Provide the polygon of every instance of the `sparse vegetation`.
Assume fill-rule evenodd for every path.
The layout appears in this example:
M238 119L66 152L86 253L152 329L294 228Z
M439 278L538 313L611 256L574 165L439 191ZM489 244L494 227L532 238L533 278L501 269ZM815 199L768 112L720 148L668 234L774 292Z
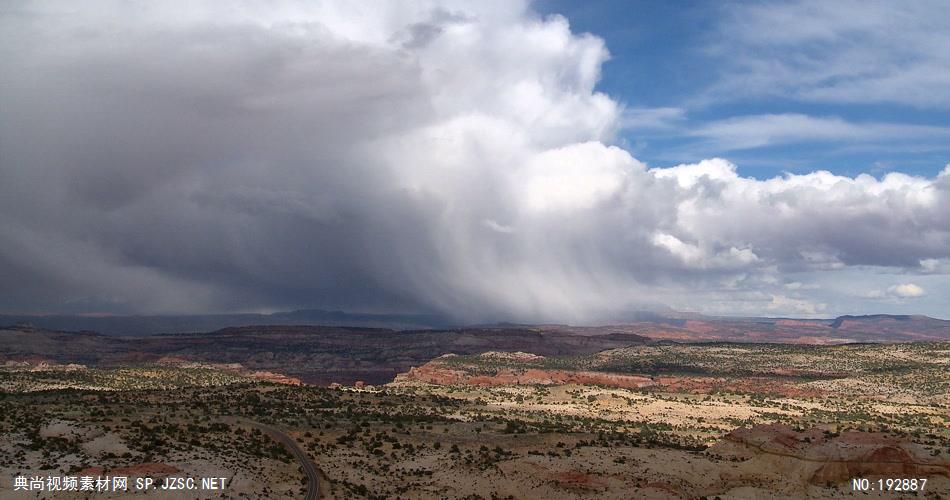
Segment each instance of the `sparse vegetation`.
M244 478L231 497L258 498L299 494L302 478L298 465L283 447L244 420L284 427L322 470L326 492L337 498L413 498L626 496L662 485L691 496L712 498L727 491L718 475L736 473L755 464L747 456L722 454L723 436L738 427L780 423L804 433L799 446L819 445L852 432L880 432L917 448L937 463L945 463L950 452L946 343L826 347L734 344L638 346L573 357L461 356L438 359L446 368L487 377L502 371L567 370L636 374L648 377L656 383L639 389L589 385L434 385L411 380L379 387L333 389L265 383L213 368L149 365L86 369L8 364L0 373L0 467L9 478L19 472L77 474L85 470L122 470L152 463L166 464L187 475L216 474ZM844 483L808 486L811 497L847 492ZM931 481L932 492L946 491L947 479L939 475ZM801 482L768 485L798 495Z

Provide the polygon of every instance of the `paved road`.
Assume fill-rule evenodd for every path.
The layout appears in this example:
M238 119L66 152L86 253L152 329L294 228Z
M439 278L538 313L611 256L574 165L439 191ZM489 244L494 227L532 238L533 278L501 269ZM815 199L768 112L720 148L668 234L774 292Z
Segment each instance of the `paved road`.
M277 428L272 426L245 420L241 422L256 428L269 435L270 437L284 445L298 460L308 480L308 490L304 498L307 500L316 500L320 497L318 473L316 466L305 452L299 446L293 438Z

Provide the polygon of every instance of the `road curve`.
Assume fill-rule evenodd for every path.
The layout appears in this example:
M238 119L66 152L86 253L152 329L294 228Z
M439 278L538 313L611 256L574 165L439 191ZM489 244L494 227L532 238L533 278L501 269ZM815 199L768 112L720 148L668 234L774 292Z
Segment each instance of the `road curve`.
M300 462L302 469L308 480L308 489L304 498L307 500L317 500L320 496L318 472L316 466L306 453L299 446L293 438L277 428L272 426L251 421L243 420L242 422L248 425L256 428L267 434L273 439L284 445L297 459Z

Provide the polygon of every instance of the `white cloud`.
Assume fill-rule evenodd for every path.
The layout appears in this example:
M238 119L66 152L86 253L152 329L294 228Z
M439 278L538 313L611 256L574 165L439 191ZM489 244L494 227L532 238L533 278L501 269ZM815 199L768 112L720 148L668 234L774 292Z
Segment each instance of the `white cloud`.
M844 141L855 143L909 141L917 144L936 141L942 144L950 140L950 128L946 127L891 123L853 123L837 117L818 117L793 113L780 114L748 115L714 121L703 125L688 133L709 141L708 147L718 150L733 150L802 142Z
M589 209L619 193L627 179L628 172L642 171L643 165L631 157L627 152L615 147L607 147L598 142L588 142L545 151L536 155L526 162L522 177L516 180L516 184L524 186L524 199L528 209L540 211Z
M894 284L884 289L874 289L857 292L855 295L862 298L873 299L885 299L896 300L910 298L919 298L927 295L923 288L913 283Z
M771 300L767 307L768 310L776 314L813 317L819 315L827 309L827 304L821 303L816 303L808 300L789 297L784 295L772 295Z
M704 160L695 164L686 164L665 168L655 168L650 171L656 178L663 179L671 178L676 180L678 184L681 188L688 189L694 186L702 179L706 179L712 181L727 181L737 178L734 165L726 160L718 158Z
M653 244L668 251L677 257L686 265L690 267L703 269L712 268L741 268L755 263L758 259L754 252L747 248L740 249L732 246L725 250L718 252L712 252L697 245L686 243L671 234L659 232L653 235L652 240Z
M924 296L926 294L923 288L913 283L906 283L902 284L894 285L887 289L888 294L901 298L915 298Z

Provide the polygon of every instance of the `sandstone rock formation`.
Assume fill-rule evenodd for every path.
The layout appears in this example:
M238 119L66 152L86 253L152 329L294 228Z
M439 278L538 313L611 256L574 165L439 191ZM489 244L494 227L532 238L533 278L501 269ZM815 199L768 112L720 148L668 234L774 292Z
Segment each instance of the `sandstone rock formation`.
M746 482L767 482L770 475L781 474L800 476L803 481L818 485L841 482L857 477L925 477L937 475L950 476L950 458L930 455L923 447L904 438L884 433L856 432L831 433L816 429L797 431L786 425L769 424L737 429L724 436L723 440L708 449L707 453L716 457L745 461L741 474L723 480Z
M639 388L657 385L651 377L590 371L576 371L533 368L500 368L487 372L468 370L463 366L445 364L445 358L438 358L419 367L411 367L408 372L397 375L393 383L400 384L418 382L440 385L452 385L456 384L484 386L511 385L562 385L566 384L591 385L625 388ZM492 352L481 355L488 358L538 360L544 357L521 353L502 353Z

